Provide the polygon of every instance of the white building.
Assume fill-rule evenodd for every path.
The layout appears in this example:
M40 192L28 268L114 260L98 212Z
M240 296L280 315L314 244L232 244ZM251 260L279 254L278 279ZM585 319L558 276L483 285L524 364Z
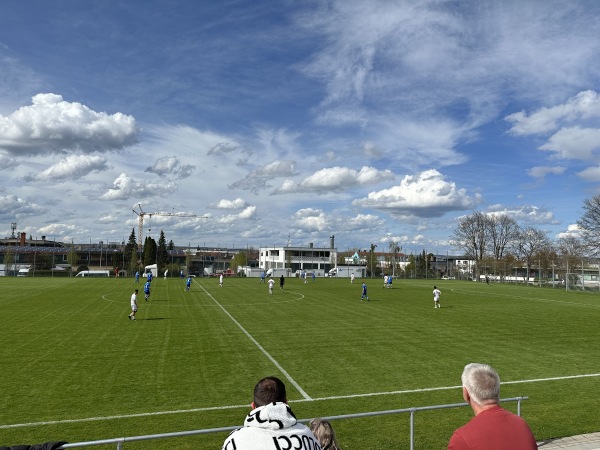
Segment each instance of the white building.
M260 268L265 270L274 269L286 269L289 276L297 271L309 271L316 270L320 273L326 273L331 269L336 266L337 256L337 250L332 246L328 248L318 248L309 243L309 247L280 247L276 246L270 247L261 247L259 250L259 264Z

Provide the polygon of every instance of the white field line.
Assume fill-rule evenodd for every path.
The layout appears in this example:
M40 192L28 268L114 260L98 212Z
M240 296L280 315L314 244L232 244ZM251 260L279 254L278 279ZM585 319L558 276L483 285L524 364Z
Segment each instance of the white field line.
M25 423L0 425L0 429L8 429L26 427L73 423L101 421L155 416L201 412L243 408L247 409L251 408L249 404L243 405L232 405L165 411L96 417ZM290 400L289 403L294 403L348 399L388 395L410 394L415 393L448 390L460 389L462 386L445 386L438 387L370 393L316 398L308 398L297 400ZM600 377L600 373L586 374L556 377L541 378L524 380L518 380L502 382L503 385L532 383L596 377Z
M208 291L201 285L197 283L200 287L219 307L240 329L256 346L284 375L287 379L298 391L304 398L306 400L312 400L311 398L302 388L291 376L278 362L275 358L271 356L253 336L230 314Z
M526 300L549 302L558 303L582 307L600 308L600 304L589 304L573 302L562 300L558 300L540 297L530 297L514 295L498 293L493 293L482 291L473 291L462 289L450 289L451 292L455 293L459 293L470 295L476 295L480 294L484 296L491 297L502 297L511 299Z

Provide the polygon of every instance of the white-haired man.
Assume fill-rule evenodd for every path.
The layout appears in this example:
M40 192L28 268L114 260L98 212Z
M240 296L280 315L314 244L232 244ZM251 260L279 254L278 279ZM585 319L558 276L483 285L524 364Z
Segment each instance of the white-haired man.
M537 450L537 445L534 436L526 422L520 417L499 407L500 391L500 379L496 371L491 366L484 364L472 363L465 366L462 376L462 387L463 397L473 410L475 416L465 425L454 432L449 442L448 450Z

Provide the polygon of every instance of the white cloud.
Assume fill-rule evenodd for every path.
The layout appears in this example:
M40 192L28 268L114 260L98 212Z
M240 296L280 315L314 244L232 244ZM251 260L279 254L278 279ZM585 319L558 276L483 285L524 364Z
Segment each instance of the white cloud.
M431 169L414 176L407 175L402 180L400 184L389 189L369 193L367 198L355 200L353 205L388 211L395 215L401 216L432 217L440 217L450 211L459 211L473 208L479 201L479 196L470 197L464 189L458 189L455 183L445 181L444 176L435 169Z
M595 166L593 167L589 167L577 173L577 176L584 180L588 182L596 182L600 181L600 166Z
M118 223L120 219L119 217L112 214L106 214L98 219L98 222L103 223L108 223L106 224L113 223Z
M246 201L241 198L237 198L233 200L223 199L218 202L218 203L210 205L211 208L222 209L237 209L246 207Z
M554 218L554 214L550 209L529 205L523 205L511 208L499 204L495 205L490 205L485 212L490 215L506 215L513 218L517 221L529 224L556 224L559 222Z
M377 216L370 214L358 214L355 216L347 219L343 219L343 223L342 225L346 231L364 231L376 229L384 224L383 220Z
M32 99L32 105L23 107L8 116L0 116L0 149L14 155L31 155L70 151L91 152L121 149L135 144L138 132L138 128L133 117L120 113L109 115L103 112L98 113L79 103L70 103L63 100L62 96L54 94L37 94Z
M183 179L189 177L193 172L196 166L190 165L182 165L177 157L173 156L166 156L156 160L153 166L146 168L145 172L154 173L160 176L173 176L177 179Z
M379 170L372 167L364 166L358 171L345 167L335 166L337 167L322 169L300 181L285 180L281 186L272 193L278 194L312 192L319 194L325 194L331 192L337 192L350 189L354 187L370 185L386 180L394 179L394 174L388 170Z
M293 176L298 174L295 167L295 162L290 160L283 161L274 161L269 163L264 166L257 169L247 176L253 178L261 178L266 177L271 178L278 177Z
M318 209L306 208L297 211L293 216L295 226L304 232L320 232L330 228L330 223L323 210Z
M63 236L68 233L76 234L80 231L80 227L78 225L74 225L62 223L54 223L49 225L41 227L37 230L40 234L50 236Z
M528 170L527 173L530 176L536 178L544 178L547 174L557 175L561 175L565 172L566 168L558 166L551 167L545 166L535 166Z
M38 173L27 175L24 179L28 181L41 181L62 182L66 180L73 180L82 178L93 172L101 172L108 169L107 158L103 156L95 155L69 155L57 163Z
M576 224L569 224L566 231L558 233L556 236L557 239L572 237L578 238L582 236L582 231L580 227Z
M217 220L218 223L227 224L240 222L242 220L248 220L254 218L256 214L256 206L248 206L242 211L238 214L232 214L220 217Z
M568 128L564 128L556 132L546 143L539 147L542 150L554 152L552 156L558 159L569 159L588 160L594 158L594 151L600 148L600 129L573 127Z
M570 98L563 104L548 108L543 107L529 114L523 111L511 114L505 117L505 120L513 124L509 132L515 135L545 134L551 132L560 128L563 123L567 123L579 120L600 117L600 96L594 91L589 90L580 92L575 96Z
M247 190L251 192L256 193L271 186L270 181L276 178L288 176L293 176L297 175L295 167L295 162L290 160L281 161L277 160L267 164L247 174L245 178L234 182L227 186L231 189L236 189Z
M0 218L4 220L13 220L17 217L39 215L46 213L48 210L47 208L30 201L21 198L15 195L6 195L4 196L0 196Z
M140 198L162 196L172 193L177 189L177 184L170 182L139 182L132 179L123 172L113 183L113 187L109 189L98 198L102 200L124 200L136 197Z

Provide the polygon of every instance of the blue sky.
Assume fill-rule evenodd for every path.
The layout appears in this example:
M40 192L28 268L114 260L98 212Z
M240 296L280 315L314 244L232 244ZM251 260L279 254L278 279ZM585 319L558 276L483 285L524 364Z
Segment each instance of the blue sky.
M531 225L546 231L551 239L575 232L584 199L599 193L600 155L600 1L499 1L254 1L157 1L3 0L0 4L0 235L9 236L11 222L29 235L71 242L123 241L137 225L136 204L148 212L196 215L203 217L152 216L145 221L144 232L156 238L160 229L178 245L224 246L327 245L332 234L339 249L368 247L372 242L384 250L394 240L406 251L454 252L448 242L458 219L475 211L510 214L523 226Z

